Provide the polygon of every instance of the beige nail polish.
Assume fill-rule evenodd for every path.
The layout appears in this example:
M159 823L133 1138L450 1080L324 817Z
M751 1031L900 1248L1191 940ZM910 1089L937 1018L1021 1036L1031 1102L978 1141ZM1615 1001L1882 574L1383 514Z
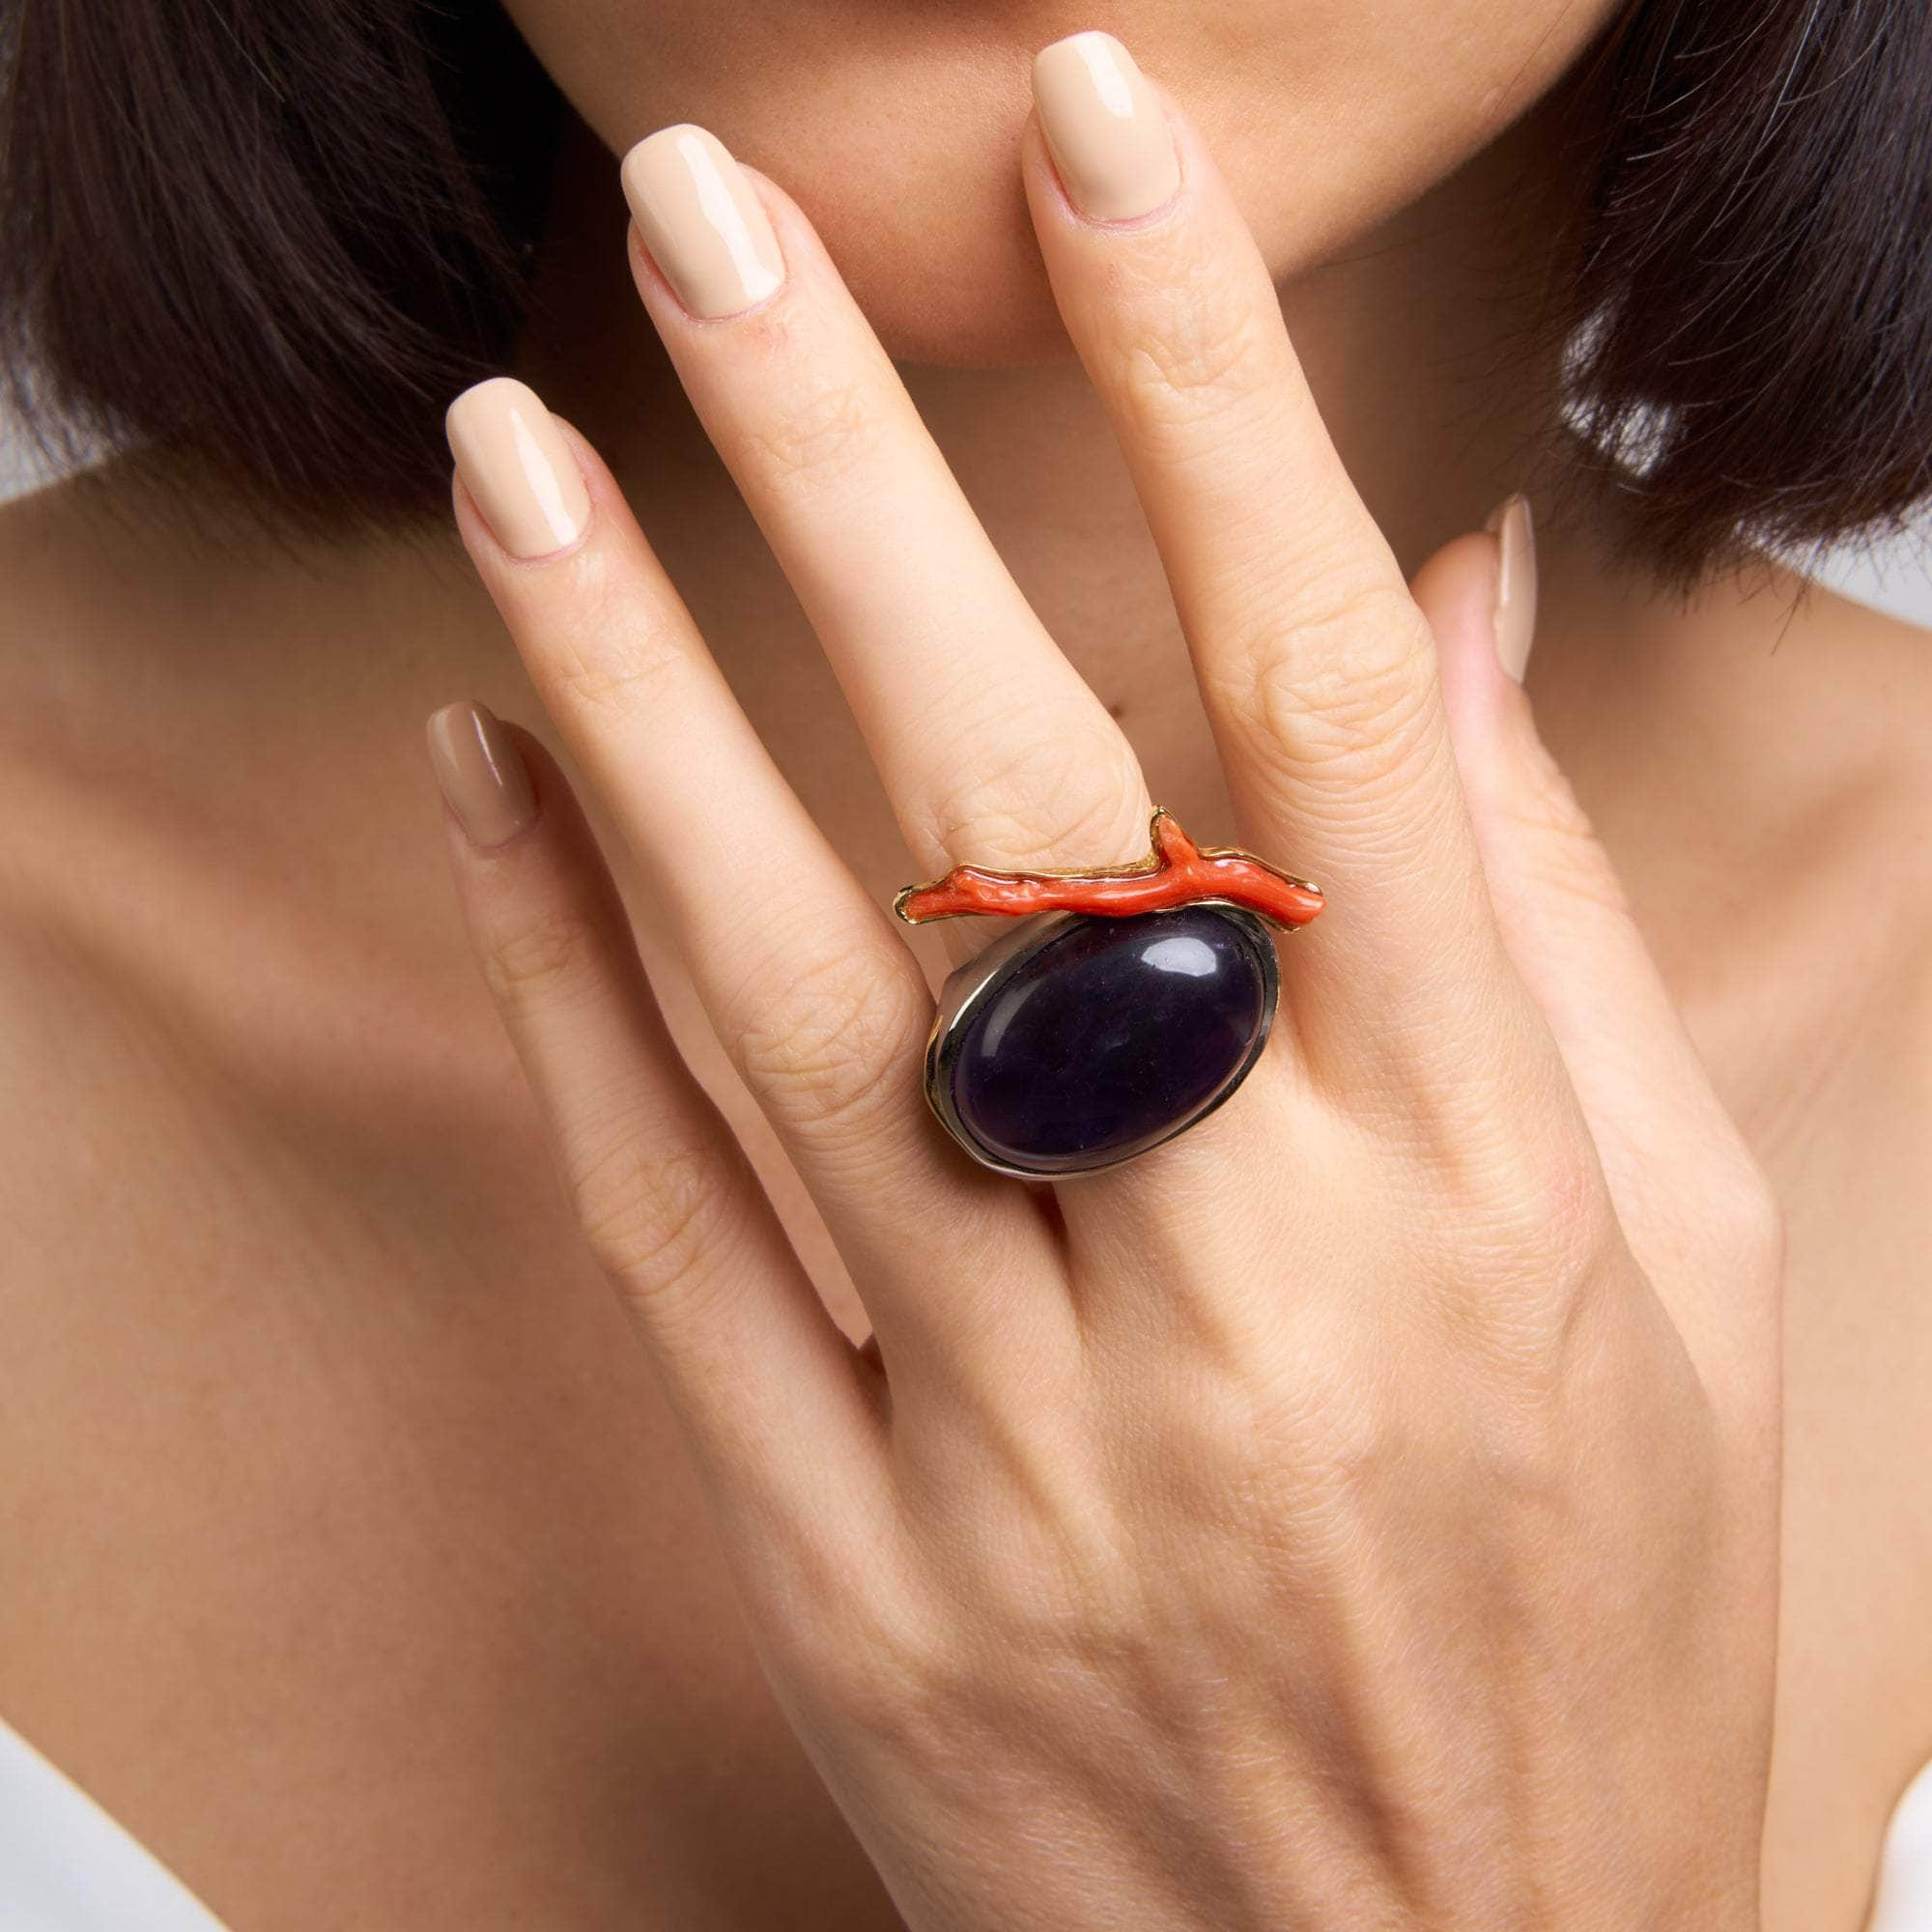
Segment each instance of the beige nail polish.
M703 128L686 122L660 128L633 147L622 161L621 179L631 212L646 246L686 307L700 317L715 318L737 312L762 299L783 283L784 266L770 222L751 185L724 145Z
M1499 549L1495 631L1497 654L1503 668L1516 682L1522 682L1534 637L1538 595L1537 564L1533 520L1527 497L1518 493L1497 507L1486 522L1486 528L1497 536Z
M574 457L546 406L527 385L504 376L480 383L457 397L446 412L446 434L460 474L501 548L521 559L546 555L575 541L589 516L588 495Z
M468 700L439 708L427 721L426 732L429 753L440 787L473 844L487 848L501 844L535 820L536 809L531 782L522 757L497 720L486 707Z
M1092 219L1120 220L1149 213L1170 199L1180 184L1178 159L1159 99L1122 43L1111 34L1092 29L1071 35L1037 51L1033 64L1034 95L1041 125L1060 176L1077 209Z

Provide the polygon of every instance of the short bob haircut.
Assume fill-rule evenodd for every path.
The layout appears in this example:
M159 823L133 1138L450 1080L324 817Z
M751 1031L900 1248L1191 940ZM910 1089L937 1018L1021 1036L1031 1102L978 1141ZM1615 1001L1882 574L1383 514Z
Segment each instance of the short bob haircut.
M450 395L508 360L523 322L563 104L494 0L0 0L0 360L17 416L47 449L134 441L210 472L273 520L309 527L379 526L447 514L442 409ZM1623 541L1662 579L1686 586L1759 544L1796 552L1893 527L1932 485L1932 9L1927 0L1632 0L1579 69L1582 201L1548 309L1567 343L1567 414L1621 497Z

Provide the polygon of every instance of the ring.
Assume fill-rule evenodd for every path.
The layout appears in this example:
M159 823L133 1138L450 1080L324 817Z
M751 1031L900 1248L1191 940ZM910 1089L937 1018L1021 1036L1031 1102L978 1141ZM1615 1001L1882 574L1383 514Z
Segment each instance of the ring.
M953 971L944 984L924 1054L923 1084L929 1107L957 1143L980 1165L1014 1177L1062 1179L1118 1165L1197 1124L1230 1096L1261 1057L1279 999L1279 964L1266 921L1288 932L1313 921L1324 904L1321 889L1236 847L1199 847L1165 808L1154 808L1149 858L1130 867L1009 873L965 865L897 894L894 909L908 924L978 913L1014 917L1023 923Z

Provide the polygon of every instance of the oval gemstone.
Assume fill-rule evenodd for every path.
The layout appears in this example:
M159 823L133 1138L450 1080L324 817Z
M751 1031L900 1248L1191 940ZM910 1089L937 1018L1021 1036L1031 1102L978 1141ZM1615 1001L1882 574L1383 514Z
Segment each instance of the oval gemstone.
M963 1020L950 1074L950 1098L963 1127L997 1162L1043 1174L1070 1173L1122 1160L1157 1143L1208 1110L1244 1072L1261 1049L1272 1015L1273 942L1257 917L1235 907L1197 905L1123 918L1078 916L1005 964Z

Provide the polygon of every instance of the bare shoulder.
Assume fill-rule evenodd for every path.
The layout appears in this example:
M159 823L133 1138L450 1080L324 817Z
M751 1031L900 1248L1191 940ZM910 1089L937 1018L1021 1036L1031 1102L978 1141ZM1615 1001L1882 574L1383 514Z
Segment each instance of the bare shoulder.
M31 1272L35 1242L59 1247L58 1280L106 1257L101 1244L135 1240L144 1165L175 1149L167 1185L178 1182L183 1111L197 1106L208 1082L178 935L197 921L196 855L221 850L185 781L193 770L178 669L193 610L209 605L214 574L185 554L152 499L152 482L111 464L0 503L0 780L8 831L0 839L0 1193L15 1261Z
M1887 777L1899 790L1902 800L1920 801L1932 795L1932 736L1926 732L1927 704L1932 704L1932 629L1820 585L1811 585L1793 619L1791 644L1805 649L1811 673L1842 690L1842 709L1827 711L1817 722L1829 730L1855 731L1857 714L1868 721L1874 740L1888 753ZM1861 747L1848 740L1843 748L1855 757Z
M44 969L63 910L75 913L87 902L91 805L112 792L114 718L128 707L101 701L117 684L123 689L141 648L141 611L154 609L159 567L123 484L113 475L71 476L0 504L0 783L8 805L9 836L0 841L0 963L8 993L18 991L17 980Z
M1770 851L1719 909L1730 937L1705 1014L1707 1061L1778 1189L1789 1236L1785 1305L1785 1568L1778 1727L1767 1886L1775 1928L1851 1922L1861 1911L1885 1822L1903 1785L1932 1755L1932 1659L1922 1639L1932 1596L1932 1513L1924 1487L1899 1478L1932 1461L1932 1203L1923 1181L1932 1165L1932 632L1823 588L1812 588L1716 674L1752 687L1749 759L1728 778L1749 796L1748 823L1771 827ZM1830 1857L1812 1855L1822 1821L1829 1821Z
M1932 1155L1932 629L1826 590L1815 590L1802 618L1815 697L1803 722L1825 742L1835 745L1837 779L1821 831L1829 850L1841 858L1865 916L1814 934L1821 958L1836 958L1839 999L1861 993L1870 1004L1876 1035L1891 1034L1906 1049L1890 1074L1909 1083L1924 1152Z
M60 761L86 731L103 680L124 677L143 632L164 628L168 610L184 593L179 563L170 574L165 531L149 515L148 490L108 464L0 503L0 746L17 783Z
M1798 977L1839 1013L1865 997L1881 1002L1880 1017L1921 1033L1932 1023L1932 630L1823 586L1781 574L1755 598L1738 606L1740 647L1717 649L1701 695L1715 698L1725 685L1743 724L1730 760L1709 746L1706 766L1737 794L1738 816L1767 833L1760 856L1807 969Z
M64 631L68 614L78 611L90 575L81 569L80 526L85 519L76 479L70 478L0 502L0 687L11 695L24 690L29 679L44 672L46 651L55 642L46 634L49 623Z
M156 1090L137 1076L156 1044L135 1004L133 987L95 952L35 867L32 873L14 857L0 871L0 1086L9 1102L0 1112L0 1208L8 1231L7 1261L0 1264L0 1306L16 1340L25 1312L44 1302L38 1284L92 1277L103 1243L132 1231L116 1206L135 1179L126 1157L144 1140L138 1109Z
M1921 1258L1932 1239L1932 1201L1915 1180L1932 1159L1932 631L1815 585L1795 602L1755 665L1770 675L1749 680L1765 694L1736 782L1753 785L1749 817L1770 829L1740 902L1723 910L1735 937L1723 1005L1732 1019L1724 1059L1769 1151L1785 1164L1791 1188L1816 1192L1841 1232L1852 1210L1868 1240L1898 1231L1897 1261L1932 1307ZM1740 679L1735 661L1716 674ZM1827 1136L1845 1158L1827 1158Z
M0 620L10 639L18 636L17 615L46 612L88 613L165 624L197 598L225 558L268 555L273 547L213 487L170 472L159 459L137 453L108 458L0 502Z
M157 562L167 535L165 519L156 516L162 502L154 481L131 463L109 461L0 501L0 567L7 588L0 620L14 634L15 614L64 600L76 606L98 602L128 584L131 575Z

